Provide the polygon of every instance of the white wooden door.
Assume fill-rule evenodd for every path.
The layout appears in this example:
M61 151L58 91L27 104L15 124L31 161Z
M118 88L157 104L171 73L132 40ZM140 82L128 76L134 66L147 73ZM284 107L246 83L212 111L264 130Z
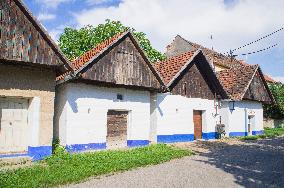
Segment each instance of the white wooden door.
M22 99L4 98L0 98L0 153L16 153L23 152L27 151L28 141L28 100Z

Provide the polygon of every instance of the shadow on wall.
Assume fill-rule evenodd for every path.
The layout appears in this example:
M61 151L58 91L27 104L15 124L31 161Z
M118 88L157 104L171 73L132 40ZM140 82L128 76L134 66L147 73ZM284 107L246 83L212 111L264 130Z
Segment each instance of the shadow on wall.
M123 102L128 103L126 102L144 103L151 102L149 101L142 101L141 98L143 98L138 96L142 94L136 95L132 95L137 97L129 97L128 99L129 93L129 92L127 89L123 88L119 88L117 92L115 92L112 90L108 91L109 88L103 87L94 87L94 90L93 90L89 88L84 91L86 92L83 92L77 93L68 97L67 101L70 105L71 108L74 113L78 113L78 107L77 100L80 99L90 99L105 100L109 100L115 102ZM123 97L123 100L119 100L115 97L117 97L117 94L121 94L126 97ZM110 109L113 109L111 108L113 107L109 106ZM97 92L92 92L92 91L96 91ZM85 87L81 88L84 89L84 88ZM110 95L107 94L111 93L110 94Z
M27 91L33 91L31 90L42 91L55 92L55 79L56 75L54 70L36 67L31 67L16 65L5 64L1 64L1 59L0 61L0 90L5 90L9 91L15 89ZM9 81L7 81L8 79L9 77Z
M208 161L200 161L206 163L207 163L221 169L226 172L234 175L237 184L241 186L248 187L283 187L284 183L284 136L279 138L272 139L253 141L241 141L246 144L230 144L222 142L216 143L215 141L214 143L206 142L197 143L201 147L206 148L210 151L205 153L201 152L196 152L201 156L208 157Z

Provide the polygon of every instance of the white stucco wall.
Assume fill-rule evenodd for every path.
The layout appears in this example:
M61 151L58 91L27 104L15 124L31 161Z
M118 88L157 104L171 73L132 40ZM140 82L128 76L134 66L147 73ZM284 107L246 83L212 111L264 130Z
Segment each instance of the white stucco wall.
M39 136L40 129L40 106L41 102L39 97L35 97L31 99L30 100L30 101L28 113L28 123L30 130L28 134L29 142L29 146L41 146L39 145L40 135Z
M129 111L128 125L127 130L127 140L138 140L149 141L150 133L150 92L146 91L142 91L120 88L114 88L98 87L93 85L89 85L81 83L68 83L63 87L58 88L57 96L61 101L57 103L56 112L57 113L55 120L58 125L58 134L62 145L86 144L93 143L106 143L107 127L107 112L109 109L116 110L124 110ZM117 94L123 94L123 101L117 101Z
M222 104L222 108L220 111L220 113L222 117L222 123L225 124L226 128L226 135L229 136L245 136L245 135L248 131L247 125L248 121L248 114L252 114L255 116L252 120L252 126L251 128L253 132L253 134L259 134L262 130L263 132L263 110L262 103L258 102L250 101L236 101L234 105L235 106L235 110L230 110L230 106L232 105L232 101L231 103L227 101L223 101Z
M155 93L151 93L150 96L150 141L154 143L158 142L157 141L157 115L158 111L157 106L157 94Z
M199 110L203 111L202 116L202 132L206 134L207 133L213 133L217 131L215 129L216 125L216 121L218 121L218 116L215 116L216 112L214 106L214 100L201 99L197 98L188 98L178 95L172 95L169 93L162 94L157 94L157 135L173 135L177 135L173 140L180 141L185 141L188 139L178 138L179 136L183 137L189 134L193 135L194 133L193 110Z

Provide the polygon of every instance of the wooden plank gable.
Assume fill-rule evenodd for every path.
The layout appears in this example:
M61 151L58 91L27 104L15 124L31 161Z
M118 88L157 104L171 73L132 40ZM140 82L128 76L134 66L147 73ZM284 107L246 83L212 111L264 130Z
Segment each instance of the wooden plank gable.
M204 76L200 71L194 62L192 65L185 69L185 73L184 74L180 79L176 81L176 84L173 84L172 93L176 95L181 95L190 98L197 98L210 99L214 99L214 93L211 89L208 83L208 82Z
M146 62L147 60L143 57L141 53L130 37L130 35L128 35L119 41L114 45L100 58L89 64L86 68L82 70L81 74L82 78L86 80L93 81L102 82L112 84L128 86L135 86L149 88L160 89L161 85L157 77L154 73L154 69L151 70L150 65Z
M262 74L257 71L252 80L243 98L244 99L248 100L252 100L259 101L267 103L272 103L273 101L270 96L269 91L268 91L260 74Z
M18 62L34 63L48 65L59 65L68 64L67 61L58 48L53 42L40 25L28 11L24 6L21 1L17 0L1 0L0 3L0 59L17 61Z

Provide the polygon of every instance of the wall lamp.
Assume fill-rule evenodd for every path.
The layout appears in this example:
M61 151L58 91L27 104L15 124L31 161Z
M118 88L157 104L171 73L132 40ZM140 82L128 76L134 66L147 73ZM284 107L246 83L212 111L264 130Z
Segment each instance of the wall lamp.
M233 100L231 101L229 101L229 109L232 111L236 110L235 109L235 101Z

